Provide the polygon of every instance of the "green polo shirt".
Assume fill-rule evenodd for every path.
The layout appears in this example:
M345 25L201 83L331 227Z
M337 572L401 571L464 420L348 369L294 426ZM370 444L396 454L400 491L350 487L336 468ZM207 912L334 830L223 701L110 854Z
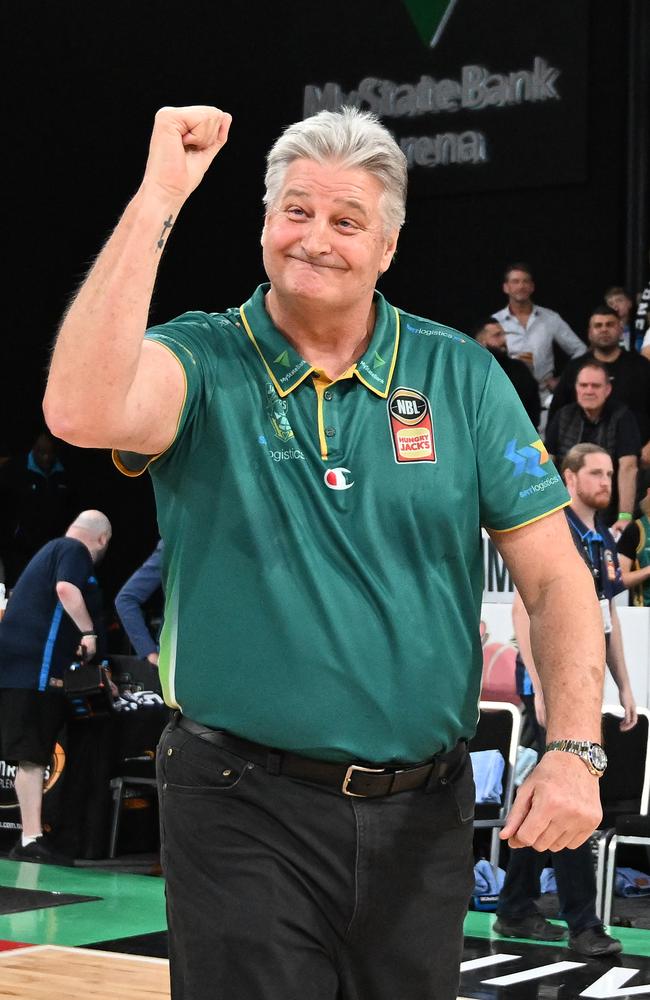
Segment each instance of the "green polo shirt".
M482 665L479 618L483 585L480 526L506 532L567 505L568 495L508 379L488 352L457 331L393 308L376 292L376 324L367 352L334 383L303 360L274 326L264 306L265 285L243 306L220 314L188 313L146 334L173 353L185 374L187 390L175 440L166 452L148 460L123 452L116 460L127 474L138 474L148 463L154 484L164 553L165 620L160 645L160 671L167 702L194 720L269 745L327 760L422 761L475 732Z

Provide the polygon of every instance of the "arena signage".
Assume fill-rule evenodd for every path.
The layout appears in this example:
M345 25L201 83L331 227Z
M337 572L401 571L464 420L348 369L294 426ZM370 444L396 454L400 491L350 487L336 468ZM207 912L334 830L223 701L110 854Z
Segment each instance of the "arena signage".
M410 31L402 31L392 53L371 55L346 70L345 57L332 63L331 76L304 83L302 111L305 117L350 106L375 113L393 133L405 154L417 195L432 191L430 178L435 175L434 192L476 190L566 183L585 179L586 159L588 6L584 0L561 6L553 0L536 10L534 33L521 23L521 12L513 0L497 0L486 6L463 1L419 2L407 4L411 20ZM404 74L403 66L414 67L413 73Z
M463 65L458 79L437 79L423 75L417 83L397 83L389 79L363 78L356 89L345 92L339 83L328 82L322 87L307 85L304 90L303 111L306 117L324 110L335 111L344 106L352 106L371 111L384 119L409 119L429 115L453 114L463 110L477 112L490 108L506 109L513 106L550 100L558 101L562 98L556 85L561 72L559 68L549 65L543 57L535 56L531 70L519 69L505 73L496 73L481 65ZM483 131L465 130L459 133L446 132L431 136L407 136L398 140L410 166L432 167L454 163L479 163L488 160L488 140Z

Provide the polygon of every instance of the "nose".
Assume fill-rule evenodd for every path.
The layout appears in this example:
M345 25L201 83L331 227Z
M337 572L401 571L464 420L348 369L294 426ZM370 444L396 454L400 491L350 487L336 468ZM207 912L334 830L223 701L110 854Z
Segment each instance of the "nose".
M331 242L329 234L329 228L326 221L314 218L304 225L302 235L301 244L305 252L308 256L315 257L331 252Z

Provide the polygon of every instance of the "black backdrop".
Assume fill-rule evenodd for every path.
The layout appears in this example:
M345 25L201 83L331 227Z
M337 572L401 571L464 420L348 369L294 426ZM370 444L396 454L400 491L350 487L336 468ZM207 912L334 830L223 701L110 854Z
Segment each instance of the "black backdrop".
M243 301L263 276L260 261L261 198L265 151L282 127L303 116L304 87L337 83L346 94L367 78L414 85L423 78L461 80L462 67L481 66L492 74L531 70L536 57L558 70L554 96L512 105L383 118L399 137L480 131L485 137L486 162L413 168L407 222L395 262L381 289L396 304L461 328L502 305L501 272L506 261L524 258L536 270L538 302L556 309L582 334L587 313L606 285L624 281L628 1L590 0L457 0L436 47L427 46L428 11L446 4L425 0L331 0L326 5L293 0L259 3L236 0L63 0L56 4L25 0L5 10L5 157L8 211L2 341L1 438L11 452L28 449L40 419L40 401L49 347L64 307L140 179L154 110L164 104L215 103L233 112L231 140L183 212L164 255L151 318L159 322L190 308L218 310ZM67 449L64 461L81 485L82 505L104 508L116 525L114 542L103 571L108 595L155 543L155 525L149 480L123 481L104 454Z

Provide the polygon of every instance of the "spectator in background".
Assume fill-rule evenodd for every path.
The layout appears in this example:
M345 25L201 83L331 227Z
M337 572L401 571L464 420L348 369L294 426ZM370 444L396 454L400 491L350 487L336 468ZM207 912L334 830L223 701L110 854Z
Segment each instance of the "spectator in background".
M158 641L152 635L144 615L143 606L162 585L161 576L161 566L163 543L161 539L154 550L144 563L138 568L122 587L117 595L115 602L116 611L128 638L138 657L145 659L157 666L159 655Z
M557 344L571 357L577 357L586 351L586 346L565 321L554 311L537 305L532 301L535 285L530 267L521 261L510 265L504 273L503 291L508 296L508 306L493 314L506 331L508 352L511 356L523 361L530 366L537 381L543 406L547 405L547 401L556 384L553 345Z
M537 428L539 424L541 411L538 387L529 367L523 362L508 355L506 335L502 326L496 318L490 317L475 327L474 338L493 355L512 383L524 406L533 425Z
M634 326L635 330L635 337L642 337L641 351L646 358L650 359L650 329L649 320L650 298L650 284L647 284L640 295L637 307Z
M631 591L633 606L650 607L650 487L645 496L640 502L641 517L629 523L617 543L619 561L621 567L623 584Z
M72 518L71 493L64 468L58 457L56 441L47 431L39 434L27 456L9 460L0 469L0 497L4 514L0 520L0 548L5 566L5 575L8 588L12 587L23 569L35 553L48 541L62 534Z
M17 581L0 626L0 753L3 759L18 762L15 785L21 816L22 836L8 856L14 860L66 863L43 835L41 816L44 772L50 762L57 735L66 719L67 703L63 688L63 675L81 646L87 659L94 657L97 647L98 613L94 596L97 586L93 567L105 553L111 537L111 526L105 515L98 511L89 510L81 513L69 527L64 537L49 541L30 561Z
M621 320L619 316L610 306L598 305L589 316L588 333L589 350L586 355L568 363L556 387L549 410L549 425L562 406L575 402L575 381L578 370L589 359L594 359L604 365L609 378L611 389L611 402L625 404L632 412L637 422L642 443L641 466L650 466L650 362L633 351L628 351L620 347Z
M592 443L602 448L613 458L615 478L606 519L612 531L620 534L632 518L635 502L638 461L641 445L637 424L630 409L622 403L609 400L612 391L606 367L598 360L586 360L578 370L575 383L576 402L563 406L550 421L545 436L546 448L557 464L561 463L568 452L578 443Z
M625 660L620 625L613 598L624 589L618 564L614 539L600 519L602 511L608 507L614 469L610 456L597 446L586 444L573 448L566 457L562 472L572 500L566 515L575 545L590 569L603 614L608 667L617 686L624 717L619 726L623 732L636 726L637 711ZM557 881L561 917L569 925L569 947L580 954L589 957L615 954L621 951L621 943L607 934L596 912L596 883L589 841L574 850L564 849L551 854ZM494 931L505 937L524 937L546 941L560 940L565 932L544 918L534 903L540 893L539 881L544 857L528 847L511 851L504 885L500 895ZM546 717L542 685L535 667L530 640L530 620L520 597L516 593L512 611L515 633L520 655L530 679L533 695L524 701L524 711L536 734L537 750L542 755L546 748Z
M639 351L641 346L642 338L635 338L632 331L632 321L631 316L634 304L632 299L624 288L620 286L610 286L604 294L604 301L617 315L621 323L621 327L619 343L622 348L628 351Z

